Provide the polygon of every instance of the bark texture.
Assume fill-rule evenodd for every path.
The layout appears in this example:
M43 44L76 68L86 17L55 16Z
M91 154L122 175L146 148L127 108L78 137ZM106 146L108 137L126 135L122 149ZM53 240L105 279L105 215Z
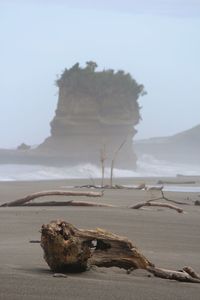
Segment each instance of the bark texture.
M64 221L57 220L42 226L41 235L41 246L44 251L44 257L51 270L55 272L84 271L88 266L93 265L101 267L110 267L114 266L126 269L130 269L131 268L136 269L138 268L145 269L149 266L154 266L128 239L114 234L101 229L91 230L81 230Z

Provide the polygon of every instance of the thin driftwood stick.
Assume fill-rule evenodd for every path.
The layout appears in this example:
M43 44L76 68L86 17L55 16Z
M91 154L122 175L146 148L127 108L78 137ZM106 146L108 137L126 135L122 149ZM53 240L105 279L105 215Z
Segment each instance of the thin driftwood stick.
M154 276L159 277L165 279L175 280L185 282L200 283L200 279L193 277L190 274L183 270L179 271L176 271L160 268L148 266L147 269L149 272L154 274Z
M101 148L100 152L100 156L101 168L101 174L102 172L101 177L101 189L104 185L105 169L105 162L107 158L106 153L106 147L104 143L102 150Z
M148 206L160 207L164 207L176 210L178 213L182 213L183 211L184 210L176 206L166 203L154 203L150 201L145 201L147 202L142 202L135 205L129 208L134 209L140 209L141 207Z
M84 191L86 192L80 191L66 191L56 190L53 190L49 191L43 191L31 194L19 199L6 203L2 204L0 207L1 207L21 206L28 202L34 199L46 196L79 196L96 197L100 197L104 194L102 192Z
M128 138L129 134L128 134L125 139L124 139L120 145L115 151L111 162L110 173L110 185L112 188L113 184L113 175L114 165L118 154L123 147L126 142Z

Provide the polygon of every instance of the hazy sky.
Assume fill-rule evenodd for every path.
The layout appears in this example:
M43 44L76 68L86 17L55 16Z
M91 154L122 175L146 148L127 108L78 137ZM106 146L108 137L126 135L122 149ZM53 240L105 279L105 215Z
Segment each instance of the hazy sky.
M123 69L128 72L140 83L144 84L148 94L139 101L142 108L141 112L143 120L138 127L137 138L168 135L187 129L200 123L200 98L199 94L200 82L200 0L195 1L189 0L106 0L74 0L68 1L54 0L23 0L0 0L0 35L1 39L0 56L0 80L1 84L0 103L0 147L14 147L20 143L36 144L42 142L49 134L49 123L53 117L57 102L57 89L54 84L57 75L66 67L68 68L78 61L83 65L87 60L93 60L97 62L100 69L106 68Z

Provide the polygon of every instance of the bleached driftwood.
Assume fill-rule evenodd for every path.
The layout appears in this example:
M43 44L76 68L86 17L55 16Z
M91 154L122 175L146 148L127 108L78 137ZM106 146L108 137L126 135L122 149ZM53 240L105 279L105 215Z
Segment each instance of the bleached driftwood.
M146 269L151 273L152 273L157 277L161 277L159 278L174 280L185 282L200 283L200 278L198 274L190 267L186 267L179 271L175 271L161 268L151 267L151 266Z
M146 183L142 183L136 186L126 186L117 184L110 186L112 185L97 186L99 185L86 185L78 186L74 186L74 188L88 188L101 189L105 190L106 189L115 189L113 190L117 189L132 190L145 190L146 185L144 184Z
M152 201L150 202L160 200L165 200L172 203L182 205L189 205L188 203L174 200L170 199L169 198L165 196L164 192L161 188L160 190L161 196L157 198L153 198L147 201ZM152 191L152 189L149 189L149 191Z
M0 207L22 206L26 205L27 207L29 202L34 199L46 196L77 196L96 197L100 197L104 194L102 192L84 191L68 191L56 190L53 190L49 191L43 191L31 194L28 195L22 198L6 203L2 204ZM72 203L72 201L70 201L66 203Z
M164 207L169 208L175 210L179 213L182 213L183 211L184 210L176 206L166 203L157 203L159 202L154 203L151 201L148 201L144 202L138 203L130 208L135 209L139 209L145 206L160 207Z

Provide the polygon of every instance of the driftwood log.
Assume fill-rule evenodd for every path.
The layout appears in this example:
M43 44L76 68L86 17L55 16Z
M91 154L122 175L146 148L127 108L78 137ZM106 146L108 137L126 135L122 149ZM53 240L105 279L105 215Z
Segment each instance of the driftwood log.
M151 201L148 201L144 202L138 203L130 208L135 209L139 209L145 206L152 207L162 207L169 208L175 210L179 213L182 213L183 211L183 209L173 205L166 203L159 203L157 202L155 203Z
M38 206L45 205L45 203L27 203L37 198L40 198L46 196L78 196L95 197L99 197L103 196L103 193L101 192L87 191L68 191L56 190L53 190L49 191L43 191L31 194L19 199L6 203L2 204L0 207L7 207L26 206ZM69 202L62 203L58 203L58 206L63 205L76 205L76 203L72 201L67 201ZM52 204L56 205L56 202L47 202L46 205L51 206ZM88 203L90 204L86 206L99 206L92 203ZM82 204L83 206L83 201ZM81 207L80 203L79 204Z
M42 226L41 233L41 246L44 251L44 257L51 270L55 272L84 271L88 266L93 265L101 267L109 267L114 266L126 269L134 268L135 269L140 268L145 269L149 266L153 266L153 264L127 239L101 229L91 230L81 230L66 222L58 220Z
M102 185L104 186L100 185L88 185L74 186L74 188L84 188L101 189L105 190L108 189L114 190L116 189L133 190L145 190L146 186L145 183L142 183L136 186L126 186L117 184L113 185Z
M190 181L192 180L188 181L179 181L181 180L176 181L172 181L162 180L158 180L157 184L176 184L174 185L179 184L194 184L197 182L195 181Z
M174 200L170 199L169 198L165 196L164 192L161 188L161 190L159 190L161 194L160 197L157 198L153 198L148 201L150 201L165 200L172 203L182 205L189 205L188 203ZM151 188L146 191L150 191L151 192L153 187L151 187Z
M52 271L57 273L79 272L86 271L89 267L94 265L100 267L111 267L113 266L126 269L128 274L136 269L144 269L158 277L166 279L196 283L200 283L200 275L194 271L191 267L184 267L182 270L176 271L155 267L153 263L148 260L139 250L139 249L131 243L128 239L106 231L101 229L91 230L84 230L78 229L71 224L61 220L56 220L46 225L42 225L41 234L41 246L44 251L44 258Z

